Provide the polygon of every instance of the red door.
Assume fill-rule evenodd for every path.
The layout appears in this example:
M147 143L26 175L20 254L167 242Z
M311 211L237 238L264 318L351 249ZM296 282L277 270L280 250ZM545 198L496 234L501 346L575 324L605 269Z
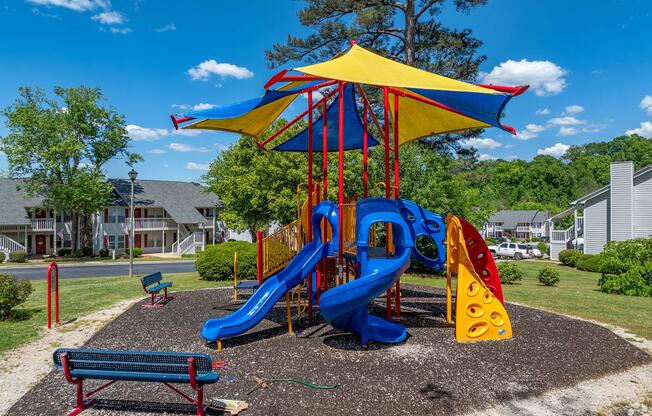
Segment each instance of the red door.
M41 255L46 254L46 236L44 235L37 235L36 238L36 249L35 251L37 255Z
M134 237L134 246L138 248L141 248L141 234L135 234Z

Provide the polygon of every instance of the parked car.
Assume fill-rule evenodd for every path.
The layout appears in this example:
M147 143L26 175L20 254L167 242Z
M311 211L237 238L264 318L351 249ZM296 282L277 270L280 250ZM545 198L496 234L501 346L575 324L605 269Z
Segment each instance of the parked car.
M526 246L528 250L529 257L535 257L539 258L543 256L543 253L535 246L531 244L526 244Z
M491 253L497 257L500 258L504 257L511 258L518 260L520 259L529 258L530 256L527 245L511 242L505 242L495 246L490 246L488 247Z

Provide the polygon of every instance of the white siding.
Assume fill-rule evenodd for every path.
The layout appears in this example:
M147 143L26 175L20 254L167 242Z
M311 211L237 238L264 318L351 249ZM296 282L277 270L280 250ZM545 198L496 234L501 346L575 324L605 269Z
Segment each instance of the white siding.
M652 171L639 176L634 183L634 238L652 236Z
M610 203L610 239L614 241L620 241L629 240L633 238L634 221L633 208L634 197L633 180L634 167L632 162L623 162L619 163L611 163Z
M594 254L601 253L609 238L608 232L609 218L608 207L609 209L609 193L606 192L586 202L584 210L584 253L589 254Z

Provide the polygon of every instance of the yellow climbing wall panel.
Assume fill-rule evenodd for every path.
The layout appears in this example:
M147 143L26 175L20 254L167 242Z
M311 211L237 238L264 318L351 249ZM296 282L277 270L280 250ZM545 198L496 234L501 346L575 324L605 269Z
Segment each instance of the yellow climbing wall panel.
M488 340L508 339L512 337L512 331L510 319L502 303L489 290L475 271L469 257L462 231L462 225L456 217L450 214L446 218L447 230L447 280L448 284L447 297L447 318L450 322L451 308L450 289L451 275L457 272L457 282L455 320L456 340L462 342Z

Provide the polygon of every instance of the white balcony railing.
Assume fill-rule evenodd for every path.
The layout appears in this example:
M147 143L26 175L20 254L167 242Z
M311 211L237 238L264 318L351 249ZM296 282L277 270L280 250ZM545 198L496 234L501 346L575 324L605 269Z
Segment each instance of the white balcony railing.
M584 222L584 218L583 216L579 216L575 218L575 227L577 228L578 232L578 234L581 234L583 231Z
M516 231L519 232L531 232L532 230L533 229L529 226L517 226Z
M574 239L574 234L575 230L574 225L565 230L553 230L551 234L551 243L566 243Z
M54 231L54 223L55 225L54 219L50 218L38 218L36 219L30 219L31 227L32 231Z
M172 220L168 218L134 218L134 228L137 230L160 229L172 228L176 227L176 223Z

